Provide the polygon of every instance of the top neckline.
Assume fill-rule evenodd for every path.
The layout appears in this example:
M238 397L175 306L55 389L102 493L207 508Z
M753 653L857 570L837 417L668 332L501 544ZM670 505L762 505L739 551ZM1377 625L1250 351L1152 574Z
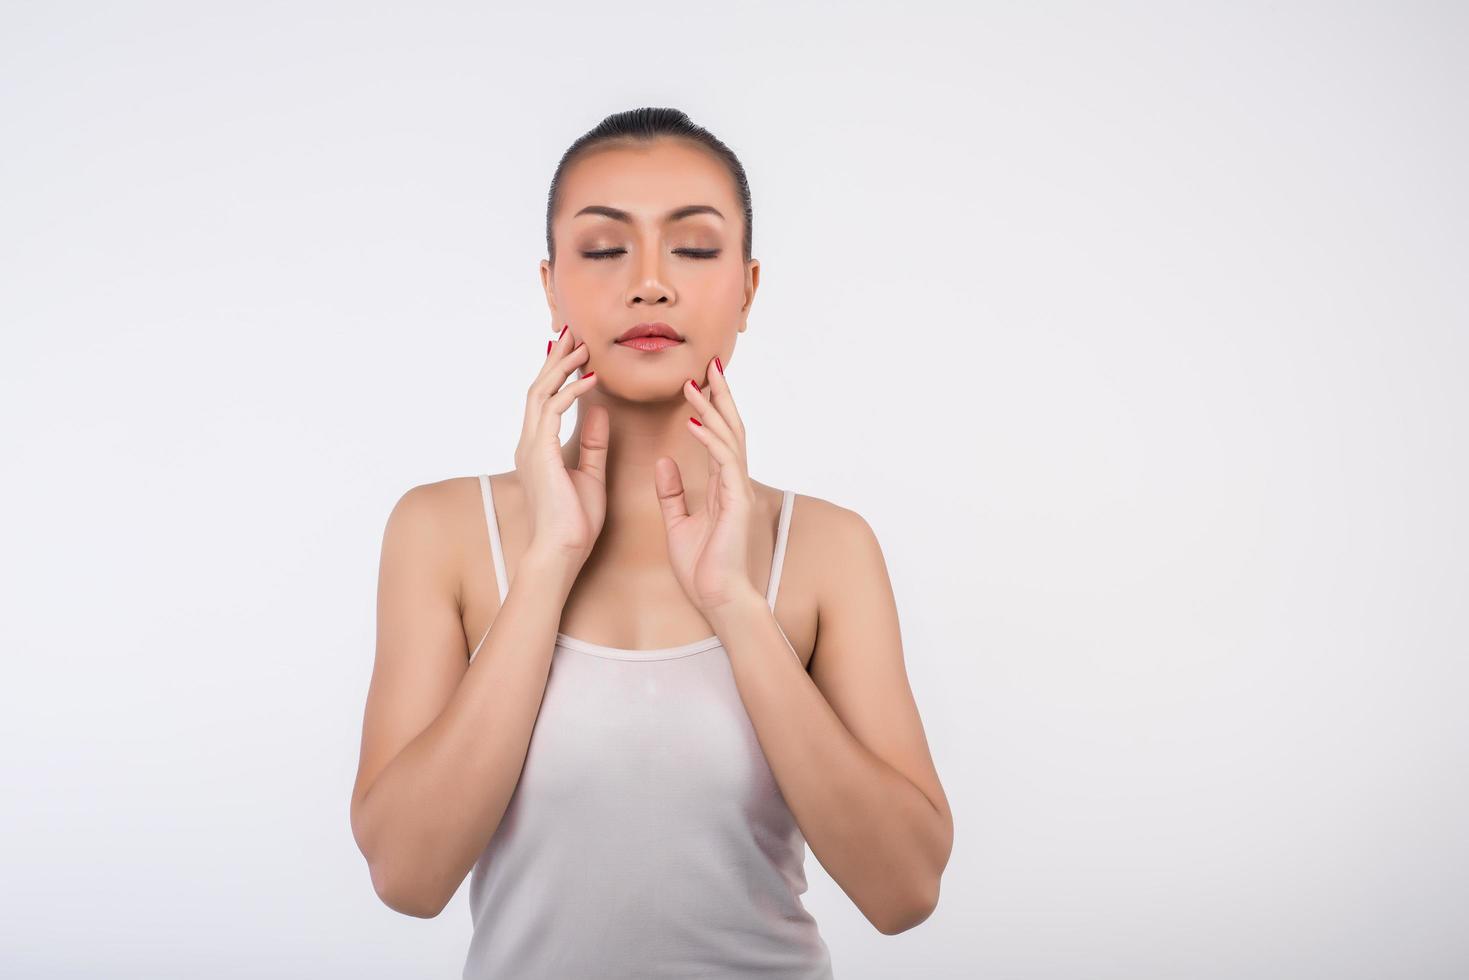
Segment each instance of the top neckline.
M640 649L615 647L593 643L558 631L556 635L556 646L578 652L609 659L632 660L660 660L681 658L720 646L722 642L717 634L684 644L669 647Z
M638 661L651 661L681 658L722 646L722 640L715 634L682 644L657 648L625 648L598 644L558 631L556 635L556 647L607 659ZM508 577L489 474L479 474L479 478L500 601L502 606L508 594ZM795 495L793 490L784 490L766 595L767 604L773 613L777 598ZM488 627L468 659L472 662L488 636Z

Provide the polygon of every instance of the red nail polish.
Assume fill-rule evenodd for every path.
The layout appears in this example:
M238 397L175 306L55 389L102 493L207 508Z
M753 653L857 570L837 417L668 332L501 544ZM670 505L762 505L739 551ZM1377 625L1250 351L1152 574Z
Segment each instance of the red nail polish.
M689 420L693 422L698 426L702 427L702 423L696 418L691 416Z
M696 379L689 379L690 383L692 383L697 391L702 389Z
M548 341L547 344L546 355L548 356L555 341Z
M589 378L595 375L596 371L591 371L583 375L583 378Z
M556 339L559 340L565 334L567 330L569 325L563 324L563 329Z
M718 369L721 375L725 374L720 358L716 355L715 361Z

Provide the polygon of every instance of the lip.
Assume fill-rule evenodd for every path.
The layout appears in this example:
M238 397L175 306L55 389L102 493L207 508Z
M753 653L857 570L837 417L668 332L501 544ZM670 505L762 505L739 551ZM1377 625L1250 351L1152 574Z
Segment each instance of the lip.
M618 343L646 337L662 337L674 342L682 342L683 338L669 324L659 321L640 323L627 330L616 339Z
M675 340L659 336L635 337L626 341L617 341L618 346L646 352L657 352L675 346L681 345L682 341Z

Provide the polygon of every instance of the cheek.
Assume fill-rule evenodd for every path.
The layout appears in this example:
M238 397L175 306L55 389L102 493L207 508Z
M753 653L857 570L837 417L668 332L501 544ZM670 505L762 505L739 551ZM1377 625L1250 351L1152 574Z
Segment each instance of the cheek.
M610 298L615 299L621 296L626 283L613 273L590 262L578 262L557 273L557 291L560 302L573 308L579 305L594 306L606 303Z
M738 307L743 304L744 284L737 271L732 274L729 269L711 270L706 274L686 282L685 289L696 290L700 305L706 305L712 310L721 310Z
M583 285L604 284L613 278L609 273L609 266L590 261L579 261L572 264L565 269L561 279L570 285Z

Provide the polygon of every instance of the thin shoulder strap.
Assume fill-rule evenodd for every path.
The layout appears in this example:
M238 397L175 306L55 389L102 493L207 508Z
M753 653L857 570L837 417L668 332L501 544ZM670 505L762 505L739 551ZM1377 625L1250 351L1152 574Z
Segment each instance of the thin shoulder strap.
M494 504L490 478L485 474L480 474L479 478L486 521L491 547L500 602L503 604L508 594L508 587L503 548Z
M783 492L782 505L779 518L777 534L766 597L769 607L774 610L776 603L787 542L795 495L794 491L788 489Z
M502 544L494 505L490 479L488 475L480 474L479 480L494 566L494 570L501 606L508 595L508 585ZM469 656L469 663L473 662L488 636L490 629L488 627Z

